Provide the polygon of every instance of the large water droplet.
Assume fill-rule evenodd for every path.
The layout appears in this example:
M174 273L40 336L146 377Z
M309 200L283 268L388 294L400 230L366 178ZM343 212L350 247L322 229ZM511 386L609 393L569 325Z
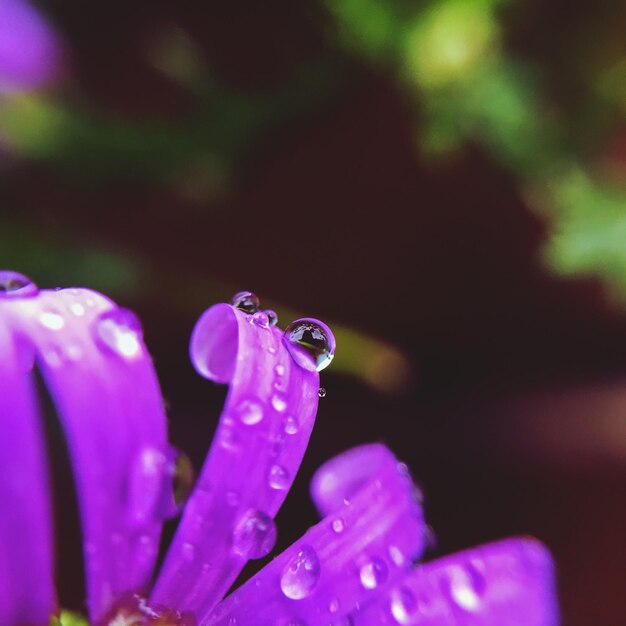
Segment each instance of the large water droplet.
M288 471L283 467L279 465L275 465L271 467L269 475L269 484L272 489L279 490L285 490L289 487L290 481L290 477Z
M479 571L468 563L465 567L461 566L451 566L448 570L448 580L450 596L455 603L464 610L472 612L478 610L481 604L481 597L485 590L485 579Z
M269 328L269 319L265 312L259 311L252 315L251 320L254 324L262 328Z
M59 330L63 328L65 324L64 318L59 313L50 311L43 311L39 317L40 323L47 328L53 330Z
M281 589L285 596L291 599L297 600L308 597L319 581L321 570L319 559L314 549L308 546L303 546L297 552L293 558L288 562L283 571L281 576L280 583Z
M377 557L373 557L359 569L359 573L360 581L364 588L369 589L375 589L386 580L388 574L388 570L387 566L383 560Z
M236 308L248 314L253 314L260 310L260 300L254 293L247 291L242 291L234 295L230 303Z
M233 535L233 551L237 554L247 559L257 559L265 556L273 549L276 539L276 527L273 519L263 512L253 509L249 509L241 517L237 523Z
M247 399L241 402L237 407L236 411L239 417L239 419L243 424L250 425L254 425L260 422L264 416L262 405L258 401Z
M283 337L285 344L296 363L305 369L311 371L320 371L329 365L333 358L335 351L335 340L331 330L319 320L304 318L292 322L285 331Z
M278 322L278 316L276 312L270 309L266 309L265 313L271 326L276 326Z
M418 609L418 604L416 599L412 592L407 587L401 587L401 588L394 590L391 595L391 602L390 606L391 614L398 624L405 625L410 624Z
M33 296L38 293L38 288L29 278L19 273L3 269L0 273L0 298L9 297L18 297Z
M99 315L95 322L95 330L96 336L100 343L116 354L128 358L137 357L141 352L142 327L137 317L131 310L120 308L114 308Z

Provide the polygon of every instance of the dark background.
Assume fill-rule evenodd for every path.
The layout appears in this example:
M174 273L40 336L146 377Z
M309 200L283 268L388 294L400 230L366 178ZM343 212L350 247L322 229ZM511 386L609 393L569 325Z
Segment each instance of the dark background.
M340 3L344 10L310 1L275 0L263 3L145 2L50 2L40 5L62 44L60 68L46 90L9 96L0 113L4 138L0 174L0 264L27 273L43 287L82 284L101 289L140 315L168 405L173 442L189 453L198 469L216 424L224 392L197 377L186 357L189 334L202 309L247 287L279 311L282 326L299 313L318 317L339 328L336 363L321 374L328 395L320 401L317 424L301 473L278 521L280 550L316 521L307 486L314 469L331 455L362 442L383 440L408 464L426 492L426 511L438 542L428 558L514 534L532 534L550 546L557 563L564 625L622 626L626 554L626 326L623 267L608 251L626 247L626 239L615 241L626 212L618 202L586 257L576 232L596 232L604 210L600 193L623 180L626 130L615 93L598 90L596 78L620 63L619 9L609 1L581 8L565 2L468 3L497 24L498 60L484 50L442 86L428 78L407 78L401 46L394 48L397 25L428 24L428 11L454 3L392 3L376 12L367 1ZM518 83L517 100L489 101L470 114L464 104L489 74ZM574 193L573 205L561 202L561 171L573 165L594 180L596 194ZM396 27L372 42L359 33L384 22L392 11ZM433 143L440 120L453 121L442 144ZM536 187L549 190L546 201L537 201ZM378 347L391 357L377 360Z

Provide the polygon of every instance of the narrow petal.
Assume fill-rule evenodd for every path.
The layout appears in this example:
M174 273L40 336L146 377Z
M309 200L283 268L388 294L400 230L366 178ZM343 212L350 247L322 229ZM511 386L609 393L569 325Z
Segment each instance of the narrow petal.
M282 340L282 332L270 324L266 315L249 315L227 304L219 304L206 311L197 324L191 341L191 358L200 374L216 382L229 383L230 388L216 434L195 489L188 503L151 598L152 606L164 605L183 611L191 611L198 617L205 616L224 595L248 560L265 556L273 546L276 533L273 519L282 503L299 467L311 433L318 404L319 374L296 365Z
M3 317L14 337L20 337L29 345L56 405L67 441L74 472L83 533L89 609L93 621L98 621L124 593L143 590L148 583L157 554L162 518L159 506L163 498L160 490L169 488L166 480L155 480L159 458L167 454L166 424L161 395L150 358L143 344L139 325L132 313L116 307L110 300L90 290L69 289L57 291L42 291L35 297L11 298L3 302ZM152 495L153 507L147 509L146 492Z
M416 567L401 583L376 602L351 616L354 626L414 625L425 626L557 626L559 622L553 564L550 554L542 544L531 538L514 538L476 548Z
M413 497L413 485L404 468L384 446L375 444L353 449L335 458L322 467L315 476L312 488L315 499L321 511L328 514L324 520L312 528L298 541L218 606L214 614L202 622L202 626L263 626L286 625L327 626L331 624L346 624L345 617L390 587L407 572L412 562L423 550L425 531L422 510Z
M0 550L0 624L7 626L27 624L35 626L46 626L56 604L53 581L53 544L52 519L45 448L35 395L27 364L33 358L28 356L28 346L20 345L19 339L12 335L5 318L6 303L0 297L0 468Z

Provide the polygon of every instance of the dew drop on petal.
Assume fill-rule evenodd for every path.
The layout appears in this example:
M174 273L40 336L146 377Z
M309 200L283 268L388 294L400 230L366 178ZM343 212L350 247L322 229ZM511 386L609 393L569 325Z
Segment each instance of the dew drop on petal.
M286 410L287 404L285 399L280 395L277 394L272 397L271 403L273 408L278 412L282 412Z
M269 321L268 317L265 312L258 311L252 315L251 320L254 324L262 328L269 328Z
M418 609L418 603L412 592L407 587L402 587L393 591L391 595L391 599L390 610L393 617L398 624L405 625L410 624Z
M484 592L485 582L484 577L476 568L468 564L464 567L458 565L449 567L448 572L448 582L450 597L460 608L470 612L477 611L481 605L481 597Z
M270 470L269 475L269 484L272 489L279 490L285 490L289 487L290 481L290 477L288 471L283 467L279 465L273 465Z
M232 306L248 314L253 314L260 310L260 300L254 293L247 291L242 291L234 295L231 301Z
M289 435L294 435L298 433L299 427L298 420L294 417L289 415L285 418L283 428L285 433Z
M244 424L249 425L254 425L260 422L264 416L262 405L258 401L247 399L241 402L237 407L236 411L240 421Z
M359 569L359 575L362 586L367 589L375 589L387 579L388 571L387 566L383 560L377 557L373 557Z
M339 518L335 518L332 522L331 526L333 531L337 534L338 534L342 533L345 529L345 523L343 519Z
M0 298L33 296L38 294L38 288L29 278L19 273L3 269L0 273Z
M326 396L327 392L325 388L324 387L320 387L318 390L318 395L320 398L324 398Z
M276 312L270 309L266 309L268 310L265 310L265 315L266 315L268 319L269 325L274 326L276 326L278 322L278 316Z
M188 542L182 543L182 556L185 561L190 562L194 561L196 553L195 546Z
M328 609L330 613L336 613L339 611L340 605L339 600L338 598L334 598L330 601Z
M114 308L99 315L95 322L95 330L96 336L100 343L119 356L130 358L138 356L141 352L142 328L137 316L128 309Z
M304 546L297 550L295 555L286 565L282 573L280 581L280 586L283 593L287 598L296 600L305 598L309 596L319 581L321 570L319 559L314 549L308 546Z
M84 315L85 313L85 308L81 303L75 302L70 307L70 309L75 316L80 317Z
M402 566L405 562L405 558L402 552L398 547L394 545L390 545L388 551L389 551L389 555L393 563L398 566Z
M53 330L59 330L63 328L65 324L64 318L58 313L49 311L43 311L39 317L40 323L47 328Z
M328 366L332 360L335 352L335 340L331 330L324 324L317 320L304 318L292 322L285 331L283 337L284 342L291 355L298 365L309 371L320 371Z
M275 524L272 518L260 511L254 509L250 509L241 516L236 525L233 534L233 551L237 554L247 559L257 559L266 556L273 548L275 544L277 533Z
M277 376L283 376L285 372L285 368L282 364L278 364L275 368L275 372Z

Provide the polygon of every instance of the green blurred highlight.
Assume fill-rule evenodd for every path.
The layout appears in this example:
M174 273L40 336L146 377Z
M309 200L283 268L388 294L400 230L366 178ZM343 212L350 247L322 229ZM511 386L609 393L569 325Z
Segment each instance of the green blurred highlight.
M50 626L89 626L89 623L86 618L77 613L63 610L58 617L53 615L50 622Z

